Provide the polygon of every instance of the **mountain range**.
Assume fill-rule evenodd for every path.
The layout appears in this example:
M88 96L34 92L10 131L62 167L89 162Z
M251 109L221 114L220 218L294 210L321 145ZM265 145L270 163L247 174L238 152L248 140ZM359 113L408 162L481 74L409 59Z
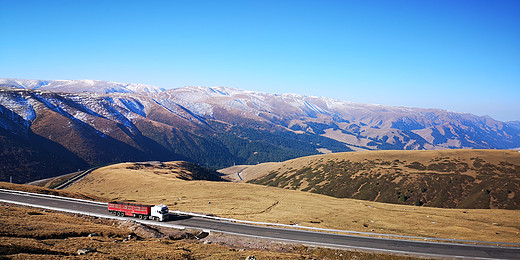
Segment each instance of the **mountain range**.
M167 90L147 85L88 80L38 80L0 79L0 180L8 180L12 176L14 183L54 176L95 165L126 161L167 160L185 160L213 168L220 168L236 164L253 164L270 161L280 161L320 153L373 150L489 149L506 149L520 147L520 122L500 122L489 117L436 109L397 107L355 103L327 98L288 94L270 94L223 87L186 87Z

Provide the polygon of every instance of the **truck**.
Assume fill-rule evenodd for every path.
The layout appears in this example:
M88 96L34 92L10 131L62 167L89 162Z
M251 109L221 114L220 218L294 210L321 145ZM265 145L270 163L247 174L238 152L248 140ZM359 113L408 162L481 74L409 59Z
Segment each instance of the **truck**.
M129 216L145 220L150 219L158 221L165 221L168 219L169 213L168 207L165 205L150 205L133 203L112 201L108 203L108 210L111 214L122 217Z

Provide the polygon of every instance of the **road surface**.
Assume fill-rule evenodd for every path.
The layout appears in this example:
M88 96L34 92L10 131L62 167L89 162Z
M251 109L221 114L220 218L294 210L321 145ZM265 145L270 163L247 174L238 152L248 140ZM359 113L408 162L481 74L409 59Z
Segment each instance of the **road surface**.
M172 220L165 222L156 222L148 220L130 219L140 222L164 226L193 228L239 235L255 237L299 243L303 244L345 249L354 249L435 257L450 258L491 259L520 259L520 247L503 247L476 245L455 244L376 238L354 236L317 232L250 225L197 217L188 217L178 218L172 217ZM0 190L0 201L51 209L92 215L101 217L122 219L108 213L106 203L91 202L60 197L51 197L30 193L23 193Z

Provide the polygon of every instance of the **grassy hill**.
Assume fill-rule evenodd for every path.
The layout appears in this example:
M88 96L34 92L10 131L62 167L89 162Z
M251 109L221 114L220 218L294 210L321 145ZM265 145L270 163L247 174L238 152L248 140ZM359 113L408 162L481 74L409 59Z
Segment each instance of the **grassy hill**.
M152 171L156 174L165 175L172 178L176 178L184 180L198 180L221 181L229 181L222 178L222 174L204 167L202 167L194 163L183 161L164 162L154 161L149 161L147 162L140 162L124 163L126 169L139 171L140 170ZM83 173L82 171L73 173L66 174L51 178L44 179L28 183L30 185L53 189L59 186Z
M178 178L173 174L165 174L155 167L134 168L135 164L125 163L104 167L94 171L79 182L72 185L65 190L104 197L111 200L123 200L154 204L167 204L171 210L188 211L246 220L263 221L319 227L405 235L430 236L446 238L471 239L492 241L519 242L520 226L517 220L520 216L520 211L493 209L445 209L389 204L351 199L338 198L312 193L244 183L186 180Z
M125 165L126 169L140 171L150 171L157 175L161 175L184 180L197 180L220 181L224 181L221 176L221 174L215 171L198 165L194 163L183 161L175 161L171 162L151 162L135 163L131 163L119 164L121 165Z
M239 172L241 180L251 183L322 194L340 198L350 198L389 203L448 208L479 208L520 209L520 152L505 150L441 150L439 151L379 151L329 154L305 157L278 163L263 164L252 166L239 166L222 170L229 178L236 180Z

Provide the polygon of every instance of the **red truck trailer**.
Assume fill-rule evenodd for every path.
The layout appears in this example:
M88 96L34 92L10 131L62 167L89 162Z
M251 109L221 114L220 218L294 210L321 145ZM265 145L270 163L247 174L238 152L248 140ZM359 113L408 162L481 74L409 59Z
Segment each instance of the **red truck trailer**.
M141 204L122 202L108 202L108 211L112 214L123 217L126 216L130 216L142 219L151 219L159 221L164 221L168 219L169 213L167 206L163 205L151 205Z

